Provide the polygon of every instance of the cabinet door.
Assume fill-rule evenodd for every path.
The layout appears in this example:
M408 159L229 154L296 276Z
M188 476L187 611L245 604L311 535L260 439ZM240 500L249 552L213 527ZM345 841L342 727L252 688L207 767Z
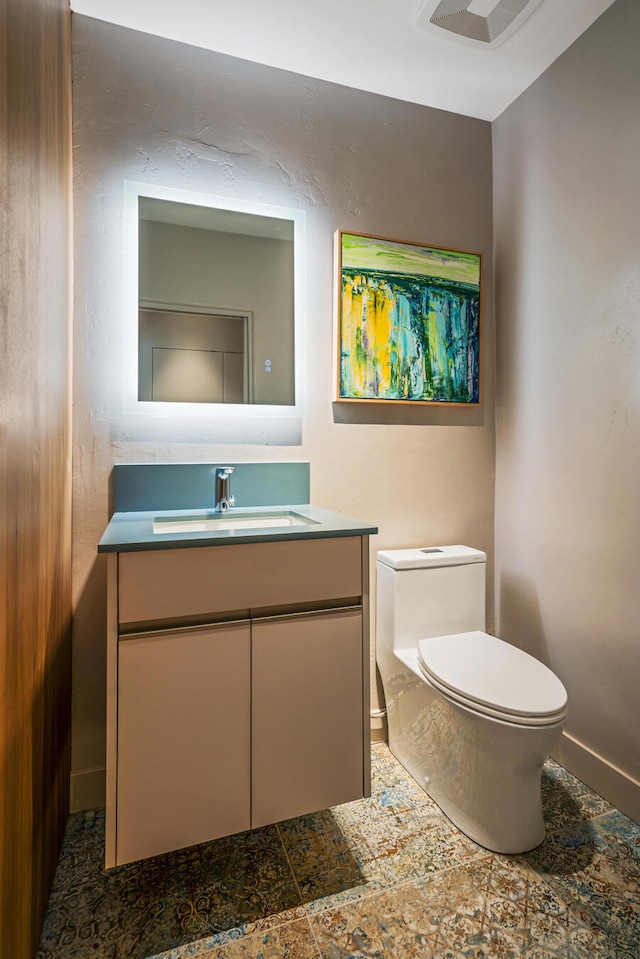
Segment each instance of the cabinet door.
M252 828L362 797L364 793L363 692L363 652L362 609L358 607L252 621Z
M248 621L205 627L134 635L120 639L118 651L118 730L116 857L118 865L250 828L250 625Z

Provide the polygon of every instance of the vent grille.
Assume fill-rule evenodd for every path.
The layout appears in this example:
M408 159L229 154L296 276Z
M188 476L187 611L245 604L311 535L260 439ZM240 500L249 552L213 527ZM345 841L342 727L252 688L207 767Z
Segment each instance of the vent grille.
M484 44L491 44L503 39L515 31L520 24L515 21L523 21L542 0L498 0L493 10L486 16L479 15L468 10L474 0L441 0L437 2L426 0L418 13L417 22L419 26L431 25L445 30L459 37Z

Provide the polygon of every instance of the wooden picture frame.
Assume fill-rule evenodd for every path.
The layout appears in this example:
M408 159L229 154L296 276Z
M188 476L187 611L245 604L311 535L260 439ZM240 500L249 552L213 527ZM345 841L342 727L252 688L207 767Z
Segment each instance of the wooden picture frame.
M336 359L336 400L354 402L478 405L480 401L480 339L481 255L339 230L336 234L336 298L335 321Z

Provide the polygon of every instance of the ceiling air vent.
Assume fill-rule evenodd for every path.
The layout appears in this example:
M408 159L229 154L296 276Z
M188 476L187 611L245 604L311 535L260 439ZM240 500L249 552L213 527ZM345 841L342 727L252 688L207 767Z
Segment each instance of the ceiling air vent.
M416 22L419 27L458 40L487 48L498 46L512 35L539 4L542 0L422 0L416 14Z

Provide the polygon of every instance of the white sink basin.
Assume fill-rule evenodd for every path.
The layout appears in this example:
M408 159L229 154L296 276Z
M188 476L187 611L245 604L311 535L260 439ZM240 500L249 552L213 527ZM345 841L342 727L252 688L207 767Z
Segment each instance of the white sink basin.
M234 512L193 514L188 516L171 516L155 517L153 521L153 532L157 534L180 533L189 533L211 531L255 529L315 525L316 521L310 519L300 514L289 511L268 511L251 513L232 511Z

